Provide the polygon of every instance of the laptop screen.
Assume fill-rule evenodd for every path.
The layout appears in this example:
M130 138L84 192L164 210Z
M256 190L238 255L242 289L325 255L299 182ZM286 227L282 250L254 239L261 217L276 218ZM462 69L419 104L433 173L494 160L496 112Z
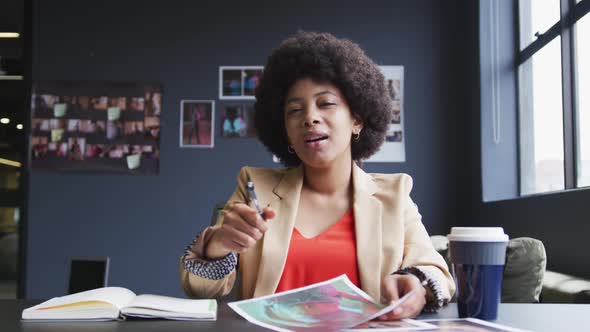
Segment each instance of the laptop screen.
M68 293L70 294L106 286L107 279L108 259L72 259L70 266L70 276Z

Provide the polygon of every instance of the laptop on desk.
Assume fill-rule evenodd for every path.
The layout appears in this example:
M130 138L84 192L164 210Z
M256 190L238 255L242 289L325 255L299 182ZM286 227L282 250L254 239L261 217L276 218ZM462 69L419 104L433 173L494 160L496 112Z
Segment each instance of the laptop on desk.
M106 287L108 282L109 261L109 257L73 257L70 259L69 272L68 294L71 294L97 288Z

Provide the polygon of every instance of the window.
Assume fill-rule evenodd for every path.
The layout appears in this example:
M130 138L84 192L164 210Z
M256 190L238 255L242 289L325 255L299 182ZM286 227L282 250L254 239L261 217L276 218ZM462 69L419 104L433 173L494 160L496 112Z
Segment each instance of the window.
M590 15L587 15L578 21L575 27L575 37L577 68L577 89L578 93L576 93L578 118L578 130L577 135L579 144L577 158L577 182L578 186L590 186L590 44L587 37L590 36ZM582 40L585 36L586 41Z
M564 168L562 90L561 75L560 38L557 37L547 45L522 64L519 72L520 82L520 104L521 138L527 138L521 141L521 194L527 194L560 190L564 189Z
M520 0L520 49L522 50L536 40L538 33L542 33L546 31L560 19L560 0L524 1Z
M590 33L590 19L587 14L590 8L590 0L546 0L542 1L530 0L520 0L518 8L519 43L518 66L519 132L520 195L527 195L590 186L590 100L588 94L590 90L590 46L588 40Z

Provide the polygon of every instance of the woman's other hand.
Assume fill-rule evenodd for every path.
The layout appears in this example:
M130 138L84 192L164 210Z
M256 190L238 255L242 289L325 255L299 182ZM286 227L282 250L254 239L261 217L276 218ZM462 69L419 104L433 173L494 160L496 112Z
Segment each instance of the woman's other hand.
M409 292L416 290L416 292L412 295L399 306L389 313L379 316L379 320L398 320L406 318L413 318L419 315L426 303L426 290L418 278L411 274L393 274L385 277L382 282L381 291L383 300L388 304L399 299Z

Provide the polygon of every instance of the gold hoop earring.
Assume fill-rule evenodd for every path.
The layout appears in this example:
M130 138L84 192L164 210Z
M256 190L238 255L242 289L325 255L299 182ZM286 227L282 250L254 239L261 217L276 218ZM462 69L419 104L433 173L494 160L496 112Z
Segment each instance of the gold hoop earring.
M354 133L352 136L353 141L358 142L360 139L360 133Z
M288 145L288 149L287 149L289 153L294 154L295 152L291 145Z

